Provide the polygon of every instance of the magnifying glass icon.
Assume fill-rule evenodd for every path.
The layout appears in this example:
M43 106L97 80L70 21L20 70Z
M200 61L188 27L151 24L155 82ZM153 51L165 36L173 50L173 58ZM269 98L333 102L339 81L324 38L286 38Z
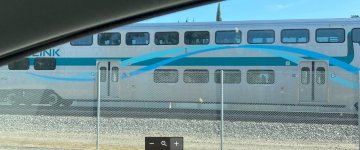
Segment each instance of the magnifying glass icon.
M161 141L161 145L166 146L167 146L166 143L166 141Z

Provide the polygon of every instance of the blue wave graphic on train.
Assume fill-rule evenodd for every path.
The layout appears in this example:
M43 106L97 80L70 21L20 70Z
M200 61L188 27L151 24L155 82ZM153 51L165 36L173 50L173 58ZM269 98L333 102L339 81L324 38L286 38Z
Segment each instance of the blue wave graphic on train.
M284 46L272 45L240 45L238 46L196 46L185 48L177 48L160 51L147 54L131 58L121 61L120 66L131 66L133 64L156 58L173 54L178 54L174 57L173 57L153 63L144 67L124 75L120 75L120 78L125 79L137 75L141 74L145 72L153 70L159 67L173 62L193 55L215 51L232 50L236 49L243 50L257 50L265 52L283 58L292 62L299 65L299 61L305 59L298 56L287 54L290 53L299 54L305 57L317 60L328 60L330 65L336 66L344 70L353 74L358 74L359 68L358 68L336 58L332 57L309 50L305 49ZM93 81L96 79L88 74L94 74L92 73L88 73L80 74L76 76L68 77L54 77L41 75L32 73L31 75L41 78L48 79L64 81ZM351 81L349 81L338 76L329 78L329 79L346 87L351 88L358 88L358 84Z
M41 79L47 79L61 81L74 81L87 82L91 82L95 81L95 75L94 77L95 72L87 72L89 73L84 73L76 75L65 77L58 77L42 75L33 73L26 73L28 74Z

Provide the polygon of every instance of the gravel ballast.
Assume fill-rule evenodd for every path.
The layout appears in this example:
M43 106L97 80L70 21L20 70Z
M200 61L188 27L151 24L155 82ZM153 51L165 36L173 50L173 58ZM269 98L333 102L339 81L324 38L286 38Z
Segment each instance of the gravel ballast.
M354 125L309 124L299 123L276 123L260 122L224 121L224 127L225 149L330 149L358 149L359 141L358 126ZM147 136L161 136L184 137L185 149L219 149L220 141L220 121L208 120L197 120L137 118L101 118L100 135L100 142L103 149L144 149L144 138ZM9 146L44 148L86 149L94 149L96 141L96 128L97 122L96 117L54 116L9 115L0 115L0 145L4 147Z

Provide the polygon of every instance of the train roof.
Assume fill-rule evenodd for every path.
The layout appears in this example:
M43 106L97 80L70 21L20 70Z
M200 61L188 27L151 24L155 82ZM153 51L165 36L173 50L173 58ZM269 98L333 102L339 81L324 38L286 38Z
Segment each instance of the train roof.
M296 25L307 24L305 25L314 24L359 24L360 27L360 18L335 18L333 19L302 19L280 20L260 20L238 21L232 21L210 22L195 22L173 23L137 23L121 27L118 29L135 28L144 28L142 27L151 28L161 28L168 27L175 28L173 27L180 28L195 27L216 25L217 27L220 26L229 26L240 25L244 26L251 25L260 25L258 26L265 25Z

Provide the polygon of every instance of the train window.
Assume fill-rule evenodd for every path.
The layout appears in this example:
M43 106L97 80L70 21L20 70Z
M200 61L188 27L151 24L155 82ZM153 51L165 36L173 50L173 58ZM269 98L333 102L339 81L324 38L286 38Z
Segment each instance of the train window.
M112 82L118 82L119 76L119 68L117 67L112 67Z
M93 36L91 35L89 36L84 37L71 41L70 40L70 44L73 46L89 46L93 44Z
M28 58L24 58L24 59L17 60L8 64L8 69L11 70L28 70L30 65L29 63L29 59Z
M247 73L247 83L250 84L273 84L275 80L275 74L273 70L249 70Z
M340 28L327 28L325 29L317 29L316 32L316 41L319 43L341 43L345 41L345 30Z
M130 32L126 34L126 44L129 45L148 45L150 40L150 34L147 32Z
M301 83L306 85L307 84L311 83L310 82L310 68L308 67L302 67L301 70Z
M249 30L247 34L247 39L248 43L253 44L270 44L274 43L275 39L275 32L272 30Z
M174 69L158 69L154 70L154 82L157 83L177 83L178 81L178 70Z
M227 31L217 31L215 34L215 40L216 44L240 44L241 40L241 31L237 30L229 30Z
M156 32L155 35L155 44L158 45L177 45L179 42L179 33L177 32Z
M205 45L209 44L210 39L210 35L208 31L188 31L186 32L185 33L185 44L190 45Z
M37 70L55 70L56 68L56 59L54 58L35 58L34 61L34 69Z
M316 82L319 84L325 84L325 76L326 78L325 73L325 68L323 67L318 67L316 70Z
M184 71L184 75L183 79L185 83L208 83L209 81L209 71L205 69L188 69Z
M223 80L225 84L236 84L234 83L239 84L241 81L241 71L239 70L223 70L224 74L224 76ZM215 83L221 83L221 70L216 70L215 73Z
M309 39L309 30L305 29L285 29L281 31L281 42L284 43L308 43Z
M106 82L107 76L107 68L105 67L100 67L100 82Z
M356 28L352 30L352 38L353 42L360 43L360 28Z
M120 45L121 40L121 36L120 33L99 33L98 36L98 45L106 46L107 45Z

